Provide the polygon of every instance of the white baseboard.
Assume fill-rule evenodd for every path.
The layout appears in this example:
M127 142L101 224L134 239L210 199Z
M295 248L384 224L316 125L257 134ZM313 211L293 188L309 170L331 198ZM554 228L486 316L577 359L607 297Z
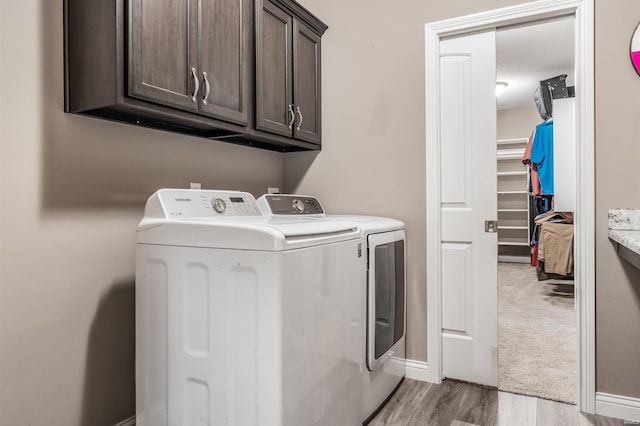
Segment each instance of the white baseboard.
M129 418L113 426L135 426L136 422L135 421L135 416L133 416Z
M405 376L410 379L413 379L423 381L428 381L428 367L426 362L412 360L406 359L406 367Z
M598 392L596 394L596 414L626 420L635 424L640 423L640 398L635 398Z

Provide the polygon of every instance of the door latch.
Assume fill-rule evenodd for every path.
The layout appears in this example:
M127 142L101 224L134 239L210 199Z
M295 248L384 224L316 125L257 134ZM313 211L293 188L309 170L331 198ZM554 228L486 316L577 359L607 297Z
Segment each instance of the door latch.
M486 222L485 220L485 232L492 233L496 233L498 229L498 222L496 221L491 221L487 220Z

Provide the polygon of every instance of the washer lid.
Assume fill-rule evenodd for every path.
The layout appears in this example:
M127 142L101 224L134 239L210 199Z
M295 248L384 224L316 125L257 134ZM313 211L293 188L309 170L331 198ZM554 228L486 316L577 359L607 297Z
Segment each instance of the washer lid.
M146 244L250 250L282 251L338 242L360 238L361 234L357 226L349 221L325 221L302 216L298 217L271 217L262 214L251 194L231 191L175 190L165 189L157 192L150 198L145 209L145 216L138 226L137 243ZM219 213L214 206L215 200L223 200L227 209Z
M151 222L147 222L147 226L137 231L137 244L148 244L247 250L281 251L339 242L361 238L361 232L353 223L332 221L277 223L264 219L260 220L246 218L234 220L206 219L197 219L159 220Z

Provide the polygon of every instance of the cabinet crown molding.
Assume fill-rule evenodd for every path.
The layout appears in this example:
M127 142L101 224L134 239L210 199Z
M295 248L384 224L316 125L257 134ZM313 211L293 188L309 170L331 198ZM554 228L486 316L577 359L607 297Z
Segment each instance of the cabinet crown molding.
M290 13L296 16L313 29L318 35L322 36L328 28L326 24L320 20L300 4L293 0L269 0L273 3L286 10Z

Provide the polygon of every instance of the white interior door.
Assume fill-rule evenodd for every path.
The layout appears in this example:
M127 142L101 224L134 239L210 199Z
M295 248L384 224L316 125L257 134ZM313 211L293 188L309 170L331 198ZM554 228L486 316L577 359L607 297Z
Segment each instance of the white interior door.
M497 232L485 232L485 221L497 221L496 166L496 111L495 88L496 77L495 30L442 40L440 44L440 64L441 132L440 136L441 168L441 205L442 367L443 376L491 386L497 386Z

